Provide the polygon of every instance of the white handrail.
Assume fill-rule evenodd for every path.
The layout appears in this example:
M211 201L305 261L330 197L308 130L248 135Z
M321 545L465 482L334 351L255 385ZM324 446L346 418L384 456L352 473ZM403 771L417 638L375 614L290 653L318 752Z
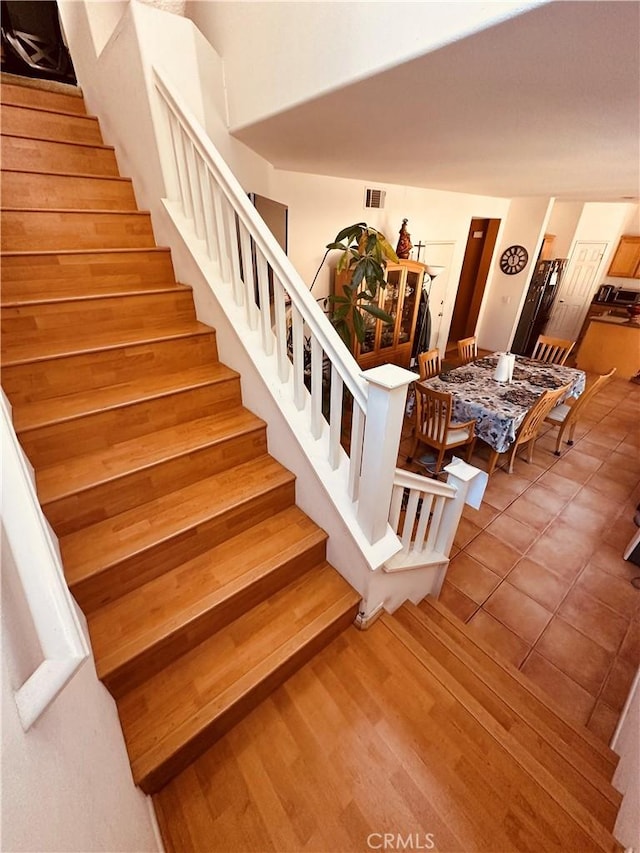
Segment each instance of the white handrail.
M89 648L64 576L59 556L37 498L32 475L13 428L9 404L2 392L2 448L3 470L2 520L44 659L28 679L15 692L15 699L23 729L28 730L52 702L89 655Z

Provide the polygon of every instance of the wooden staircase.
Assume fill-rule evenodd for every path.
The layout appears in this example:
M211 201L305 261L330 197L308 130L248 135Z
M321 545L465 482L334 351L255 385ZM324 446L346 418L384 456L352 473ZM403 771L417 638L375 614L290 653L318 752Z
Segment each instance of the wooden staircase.
M41 505L58 538L69 588L87 616L98 673L116 699L135 780L147 793L157 790L355 618L359 597L325 560L325 534L295 506L295 477L267 454L266 424L242 407L239 376L217 360L215 331L196 321L191 289L175 282L169 251L155 246L149 213L137 210L131 182L119 177L113 149L103 144L97 119L86 115L82 98L72 89L68 95L2 83L2 385L12 405L15 429L34 468Z

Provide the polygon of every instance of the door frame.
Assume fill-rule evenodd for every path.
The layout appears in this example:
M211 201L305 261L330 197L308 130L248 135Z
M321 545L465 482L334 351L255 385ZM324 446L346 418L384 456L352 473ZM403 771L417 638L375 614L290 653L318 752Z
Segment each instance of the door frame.
M487 223L486 228L486 233L483 239L484 243L477 269L473 291L470 302L463 337L471 336L476 334L480 312L486 289L489 271L497 243L498 234L502 223L501 219L483 216L471 216L465 250L454 299L454 305L447 332L447 341L450 334L456 307L461 277L470 247L470 242L473 238L471 226L474 220L482 220Z

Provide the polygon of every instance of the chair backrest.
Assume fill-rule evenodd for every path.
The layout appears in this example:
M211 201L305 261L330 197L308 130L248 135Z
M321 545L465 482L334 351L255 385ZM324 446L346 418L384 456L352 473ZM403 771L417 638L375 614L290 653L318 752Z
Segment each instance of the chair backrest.
M614 375L617 370L614 366L608 373L601 375L591 384L586 389L576 400L569 410L564 420L564 424L570 424L576 420L583 411L585 407Z
M462 339L457 342L458 353L461 363L465 364L477 358L477 338L475 336Z
M539 335L532 355L532 359L549 364L563 365L574 346L576 342L572 341Z
M423 352L418 355L418 364L421 381L437 376L441 371L441 359L439 350L437 348Z
M416 433L419 437L428 438L430 442L444 445L451 420L452 408L452 394L441 392L416 384L416 408L417 412Z
M557 403L559 399L563 398L568 392L571 383L556 389L543 392L526 415L519 428L516 435L516 445L522 444L534 438L539 431L546 417Z

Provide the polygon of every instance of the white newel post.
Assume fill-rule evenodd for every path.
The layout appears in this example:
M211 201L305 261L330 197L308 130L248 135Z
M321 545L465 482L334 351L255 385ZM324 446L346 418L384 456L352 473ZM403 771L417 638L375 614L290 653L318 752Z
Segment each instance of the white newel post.
M360 481L358 495L358 521L369 542L373 545L384 536L387 529L394 476L402 428L408 385L419 378L417 374L392 364L384 364L366 371L360 374L369 384Z

